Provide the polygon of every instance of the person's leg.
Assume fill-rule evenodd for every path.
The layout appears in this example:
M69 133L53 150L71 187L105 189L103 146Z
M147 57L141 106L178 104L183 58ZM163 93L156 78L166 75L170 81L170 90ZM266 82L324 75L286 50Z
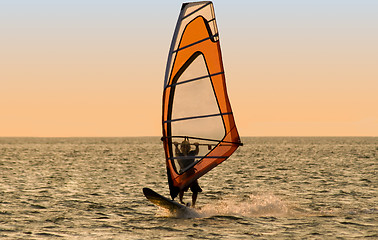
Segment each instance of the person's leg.
M196 201L197 200L198 192L193 192L192 197L192 206L194 209Z
M185 204L183 201L184 191L182 191L184 190L180 191L179 196L180 203Z

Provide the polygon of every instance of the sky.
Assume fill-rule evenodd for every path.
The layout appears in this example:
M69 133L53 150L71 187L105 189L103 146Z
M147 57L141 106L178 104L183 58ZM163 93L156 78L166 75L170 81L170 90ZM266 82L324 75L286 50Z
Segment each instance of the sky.
M142 1L108 0L0 0L0 137L100 137L161 136L161 104L165 66L172 36L182 2L174 0L146 0ZM378 136L378 0L214 0L214 4L219 32L228 92L240 136Z

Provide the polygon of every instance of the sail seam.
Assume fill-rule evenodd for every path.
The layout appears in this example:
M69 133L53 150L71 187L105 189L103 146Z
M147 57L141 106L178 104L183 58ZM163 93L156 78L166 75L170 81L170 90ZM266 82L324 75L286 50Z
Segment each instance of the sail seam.
M177 85L190 82L200 80L208 77L212 77L217 75L224 74L223 70L222 72L220 72L212 74L199 77L187 80L172 84L166 86L169 87L175 86Z
M167 120L168 121L163 121L163 123L171 123L171 122L187 120L194 119L203 118L219 116L224 115L228 115L233 113L231 112L227 112L225 113L213 114L207 115L195 116L182 118Z
M218 33L215 34L209 37L205 38L193 43L177 49L171 52L174 53L175 53L182 50L195 45L205 41L213 38L218 37Z
M210 2L200 7L187 15L182 18L182 20L190 16L195 13L204 8L210 4L212 3Z

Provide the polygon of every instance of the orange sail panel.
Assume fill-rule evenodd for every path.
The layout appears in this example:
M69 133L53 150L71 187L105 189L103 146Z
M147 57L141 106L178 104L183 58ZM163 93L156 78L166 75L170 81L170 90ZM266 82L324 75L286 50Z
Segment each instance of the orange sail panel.
M163 129L163 141L166 159L168 180L172 199L176 197L181 189L188 187L194 181L228 158L241 144L240 140L227 94L218 33L213 5L209 0L203 2L183 3L169 52L164 84L162 121Z

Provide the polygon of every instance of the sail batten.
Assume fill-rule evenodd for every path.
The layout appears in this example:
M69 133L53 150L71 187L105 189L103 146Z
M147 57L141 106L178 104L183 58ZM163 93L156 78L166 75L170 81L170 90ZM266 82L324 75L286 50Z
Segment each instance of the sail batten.
M232 144L236 144L242 146L243 146L243 143L239 141L237 142L232 142L224 141L216 139L201 138L197 137L189 136L168 136L166 137L162 137L161 140L164 141L164 139L170 138L170 139L174 138L185 139L187 138L196 140L200 140L214 142L219 142ZM206 143L205 145L207 145Z
M218 36L218 34L215 34L211 36L197 41L193 43L187 45L173 51L173 53L175 53L182 50L200 43L206 41L206 40L210 40Z
M193 158L198 159L196 158L202 159L219 158L229 158L226 156L195 156L191 157L187 157L188 160L189 158ZM173 157L171 158L170 159L170 160L181 159L185 159L187 158L183 157Z
M162 122L164 123L168 123L178 121L182 121L201 118L213 117L223 115L232 114L232 112L228 112L226 113L222 113L206 115L198 116L193 116L184 118L174 119L169 120Z
M230 103L228 98L219 40L219 36L212 1L183 3L169 52L164 83L162 120L163 134L162 140L165 152L168 181L172 198L176 197L180 189L185 189L194 181L202 176L228 158L241 144ZM183 152L182 148L183 140L190 144L191 151Z
M224 72L220 72L216 73L209 75L199 77L183 81L169 85L165 86L167 87L170 87L185 83L199 80L209 77L212 77L220 74L224 74Z

